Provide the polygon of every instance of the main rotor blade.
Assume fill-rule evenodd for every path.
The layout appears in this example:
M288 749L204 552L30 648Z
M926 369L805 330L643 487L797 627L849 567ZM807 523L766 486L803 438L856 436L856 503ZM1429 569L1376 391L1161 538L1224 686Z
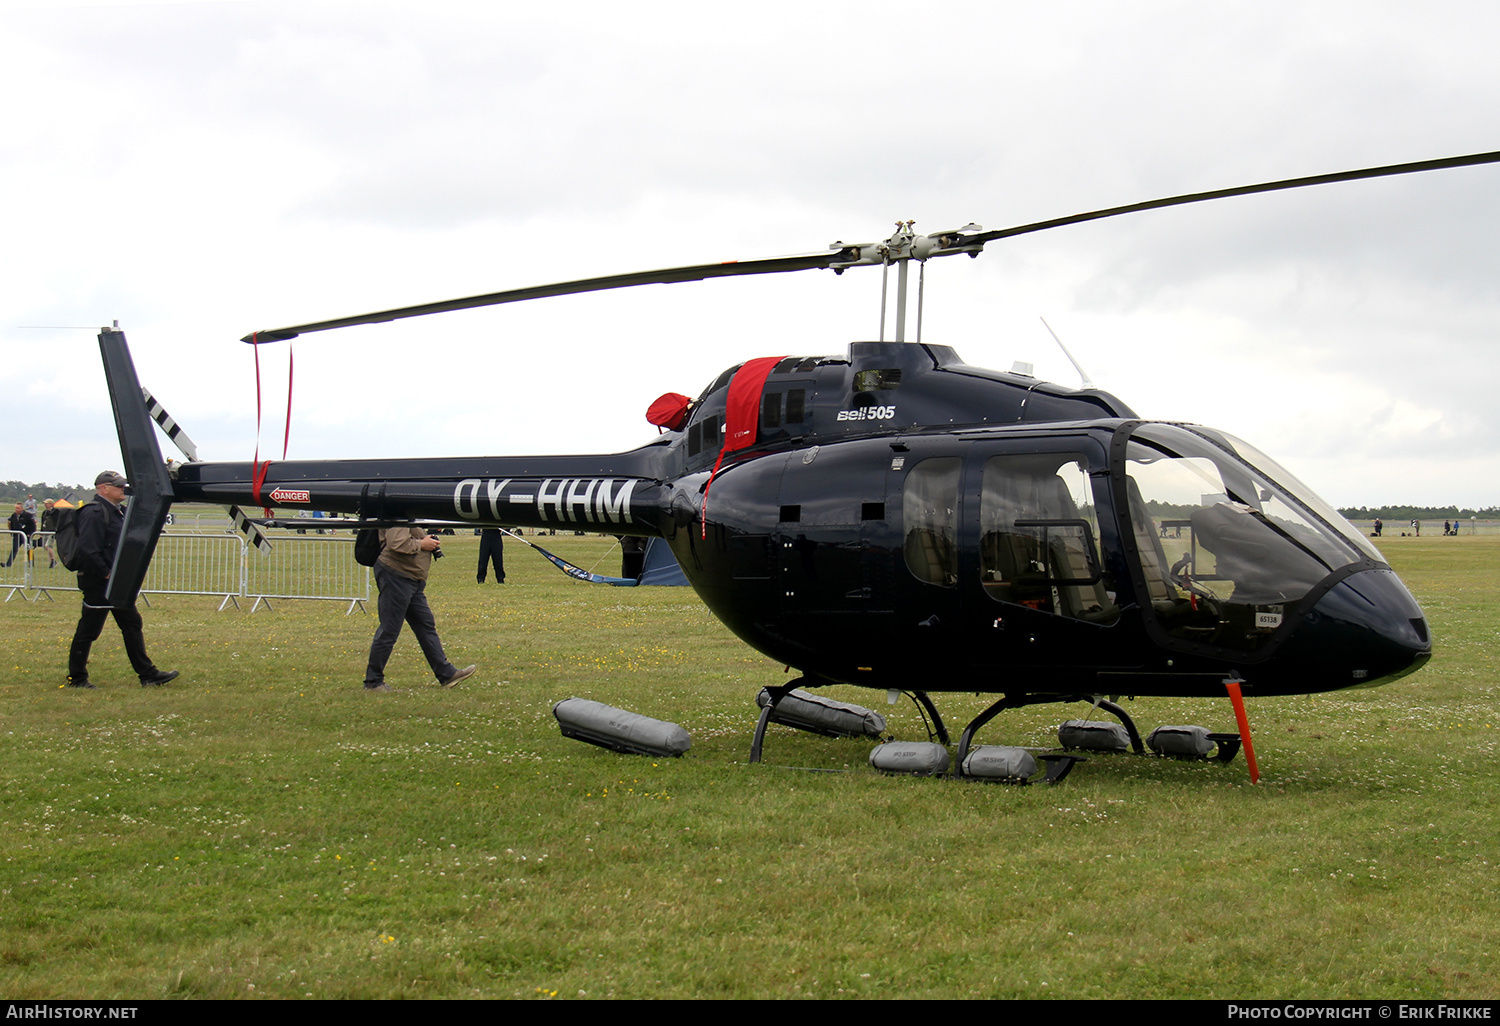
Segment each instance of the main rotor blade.
M1500 162L1500 151L1377 167L1290 179L1253 185L1182 195L1088 212L1015 227L973 234L965 237L965 243L981 243L1124 214L1224 198L1370 178L1382 177Z
M437 313L587 292L616 289L656 283L667 284L730 276L778 273L830 267L837 263L847 263L844 249L831 249L827 252L745 261L732 261L613 275L518 289L411 306L257 332L245 336L241 341L255 343L285 340L304 333L364 324L377 323Z
M894 236L883 244L850 247L839 243L824 252L746 261L731 261L597 277L429 303L251 333L241 340L250 344L295 338L298 334L556 296L631 287L646 284L667 284L730 276L779 273L822 268L842 272L846 267L905 259L883 249L901 240ZM932 257L965 252L975 256L986 242L1119 215L1224 198L1348 181L1500 162L1500 151L1332 173L1177 196L1092 211L1004 229L962 235L958 242L933 251Z

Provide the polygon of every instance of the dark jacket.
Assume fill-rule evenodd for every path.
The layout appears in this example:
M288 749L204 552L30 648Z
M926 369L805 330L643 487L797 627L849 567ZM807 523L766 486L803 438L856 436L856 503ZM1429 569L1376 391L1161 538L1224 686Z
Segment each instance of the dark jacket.
M77 516L78 544L76 562L78 573L102 579L107 578L112 567L124 517L124 510L101 497L96 498L80 507Z
M23 510L22 512L11 514L8 519L9 530L22 532L28 537L36 531L36 521L32 514Z

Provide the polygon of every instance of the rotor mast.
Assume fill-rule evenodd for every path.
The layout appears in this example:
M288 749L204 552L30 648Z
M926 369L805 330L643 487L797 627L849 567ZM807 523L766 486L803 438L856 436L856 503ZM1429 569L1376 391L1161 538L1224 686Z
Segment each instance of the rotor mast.
M897 264L897 284L894 341L905 342L908 304L909 264L914 258L919 264L916 337L920 343L925 277L925 262L932 257L964 252L975 258L983 248L983 242L965 245L966 236L982 231L981 226L971 223L961 228L927 235L918 235L913 232L914 220L896 221L896 232L884 242L846 247L842 242L835 242L830 248L851 253L856 259L832 266L838 273L850 266L880 263L883 269L879 341L886 341L886 317L888 306L888 281L890 264Z

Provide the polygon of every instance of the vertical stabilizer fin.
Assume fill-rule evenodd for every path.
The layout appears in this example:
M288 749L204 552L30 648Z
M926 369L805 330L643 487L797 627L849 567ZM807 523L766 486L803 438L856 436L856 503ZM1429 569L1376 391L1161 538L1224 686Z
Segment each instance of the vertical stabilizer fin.
M105 327L98 337L126 475L132 489L106 592L106 602L120 608L132 604L142 584L174 496L173 485L155 437L155 433L123 332Z

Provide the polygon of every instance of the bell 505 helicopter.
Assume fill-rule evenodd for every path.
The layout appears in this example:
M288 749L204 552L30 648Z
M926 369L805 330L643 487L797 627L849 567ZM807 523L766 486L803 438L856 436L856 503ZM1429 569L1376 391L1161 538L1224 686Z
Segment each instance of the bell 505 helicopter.
M1280 465L1237 437L1204 426L1141 420L1122 400L1094 388L1074 389L966 364L950 347L905 340L908 265L957 254L976 257L989 242L1095 219L1233 196L1500 161L1495 152L1194 193L998 230L972 225L920 236L907 221L881 243L835 245L804 255L631 273L488 294L252 333L243 340L257 346L323 330L583 292L750 274L897 266L894 340L852 343L841 356L771 355L724 370L695 400L670 393L653 404L648 418L664 432L645 446L617 454L327 461L164 463L123 333L105 328L100 343L126 467L134 489L108 590L111 604L134 601L171 502L314 508L356 514L369 526L424 520L483 526L570 528L664 538L704 602L740 639L801 675L773 688L752 749L756 759L770 709L794 688L841 683L912 694L943 743L949 738L930 694L973 691L999 697L963 731L960 759L978 728L1004 709L1046 702L1090 702L1121 718L1137 751L1141 740L1117 696L1232 697L1246 733L1240 696L1301 694L1387 683L1419 669L1432 655L1428 624L1418 604L1369 540Z

